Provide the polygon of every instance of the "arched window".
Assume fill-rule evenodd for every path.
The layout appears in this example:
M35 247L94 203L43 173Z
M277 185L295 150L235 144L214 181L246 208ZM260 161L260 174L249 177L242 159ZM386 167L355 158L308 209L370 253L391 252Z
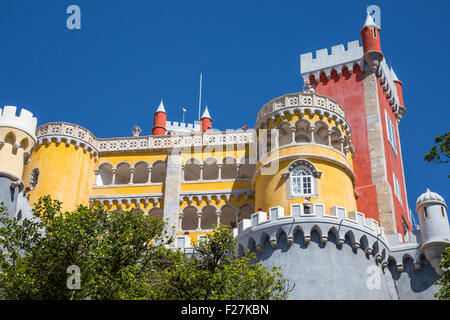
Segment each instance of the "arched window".
M32 170L29 181L29 186L32 191L36 186L38 182L39 178L39 170L40 169L36 168Z
M313 176L311 171L307 168L303 166L298 166L291 172L292 185L291 183L292 189L292 195L298 196L309 195L313 194Z
M282 175L286 180L286 188L288 199L302 198L308 196L314 198L318 197L319 184L319 180L321 176L322 172L318 171L312 162L304 159L299 159L294 161L289 165L287 169Z
M108 163L104 163L99 166L98 170L98 174L96 180L96 185L99 186L103 186L112 184L113 180L113 174L112 172L113 168L112 164Z

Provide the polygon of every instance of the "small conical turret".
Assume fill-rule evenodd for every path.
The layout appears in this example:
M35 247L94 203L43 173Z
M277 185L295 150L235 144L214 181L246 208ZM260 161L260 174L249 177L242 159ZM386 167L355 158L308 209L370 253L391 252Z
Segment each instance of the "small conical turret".
M404 103L402 89L403 85L401 81L398 78L395 72L394 71L392 65L390 71L393 80L395 84L397 93L399 99L399 103L400 107L404 107Z
M374 21L370 14L368 13L363 27L360 32L362 37L363 46L364 54L364 60L373 71L379 64L383 60L383 55L381 50L380 39L380 28Z
M166 133L166 128L167 114L164 107L163 100L162 98L161 101L154 115L154 125L152 131L152 135L165 135Z
M200 120L201 122L201 131L204 132L209 130L212 129L212 119L209 113L207 105Z

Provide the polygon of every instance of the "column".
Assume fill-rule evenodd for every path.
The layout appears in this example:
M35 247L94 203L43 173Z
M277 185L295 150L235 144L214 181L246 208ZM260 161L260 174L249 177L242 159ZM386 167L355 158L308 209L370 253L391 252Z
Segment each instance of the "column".
M182 165L181 178L182 181L186 181L185 178L185 169L186 169L185 165Z
M182 223L184 216L183 212L182 212L180 213L179 214L179 230L182 230Z
M310 125L308 129L311 133L311 143L315 143L314 133L315 127L314 125Z
M151 179L152 167L149 167L148 170L148 178L147 183L151 183Z
M217 164L218 170L218 180L221 180L222 178L221 172L222 166L222 164Z
M216 211L217 219L217 225L219 225L221 220L220 221L221 216L221 212L220 211Z
M295 143L296 142L295 138L296 128L295 126L291 126L290 128L291 134L291 143Z
M116 177L117 169L113 168L112 171L112 184L115 185L116 183Z
M198 222L197 229L200 230L201 228L202 213L200 212L197 213L198 217Z
M96 168L94 171L95 179L94 177L95 181L94 179L94 185L97 185L97 180L99 172L98 168L97 170Z
M344 146L343 144L345 139L343 139L345 138L341 136L338 140L338 141L340 144L340 151L343 152L344 152Z
M135 169L136 168L130 168L130 179L129 184L133 184Z
M201 164L199 165L200 169L200 174L199 181L203 181L203 176L204 164Z

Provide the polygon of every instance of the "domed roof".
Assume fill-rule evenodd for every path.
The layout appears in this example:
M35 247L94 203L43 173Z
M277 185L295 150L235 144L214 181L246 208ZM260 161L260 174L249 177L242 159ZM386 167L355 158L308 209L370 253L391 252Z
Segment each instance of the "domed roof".
M442 196L434 192L431 192L428 188L427 191L418 197L417 202L416 200L416 205L419 205L425 202L434 201L432 202L437 202L445 204L445 201Z

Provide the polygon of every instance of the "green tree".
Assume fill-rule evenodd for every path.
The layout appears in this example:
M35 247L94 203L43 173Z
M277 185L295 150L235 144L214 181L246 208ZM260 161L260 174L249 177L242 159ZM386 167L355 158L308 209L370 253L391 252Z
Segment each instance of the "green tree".
M425 161L437 163L441 164L444 163L449 163L450 159L450 132L445 133L445 134L435 137L435 144L428 153L426 153L424 157ZM450 174L449 177L450 179Z
M253 261L254 256L240 256L230 253L237 249L237 242L226 227L220 226L202 242L196 246L196 254L191 257L173 248L173 239L167 232L168 226L160 219L145 215L140 211L108 211L97 205L92 207L80 206L73 212L61 212L61 202L46 196L39 199L33 210L34 219L21 221L8 218L5 207L0 207L0 299L148 299L281 299L286 297L289 291L288 284L278 268L268 269ZM67 269L71 264L80 268L80 289L72 290L67 287L68 274Z
M142 282L146 275L143 271L154 268L153 264L170 253L165 247L172 240L164 235L164 224L161 220L135 212L115 211L109 212L99 207L91 208L80 206L73 212L61 212L61 203L46 196L38 200L34 210L36 219L21 222L9 219L5 212L0 218L0 245L4 250L0 257L0 298L13 299L84 299L88 297L95 299L130 299L142 296L144 288ZM81 271L81 290L70 290L67 286L68 273L67 268L72 265L78 266Z
M154 291L157 298L168 299L197 299L202 300L211 299L215 300L220 299L286 299L293 287L283 276L279 267L267 268L260 263L255 262L255 255L247 251L242 255L232 252L237 250L237 240L233 237L231 228L220 224L212 234L206 235L199 243L195 244L195 254L191 257L181 254L178 263L172 265L159 275L162 283L159 290Z
M445 270L443 275L435 284L440 286L440 287L439 291L434 295L439 299L444 300L450 300L450 247L447 247L442 254L442 260L440 264L440 267L444 270Z

